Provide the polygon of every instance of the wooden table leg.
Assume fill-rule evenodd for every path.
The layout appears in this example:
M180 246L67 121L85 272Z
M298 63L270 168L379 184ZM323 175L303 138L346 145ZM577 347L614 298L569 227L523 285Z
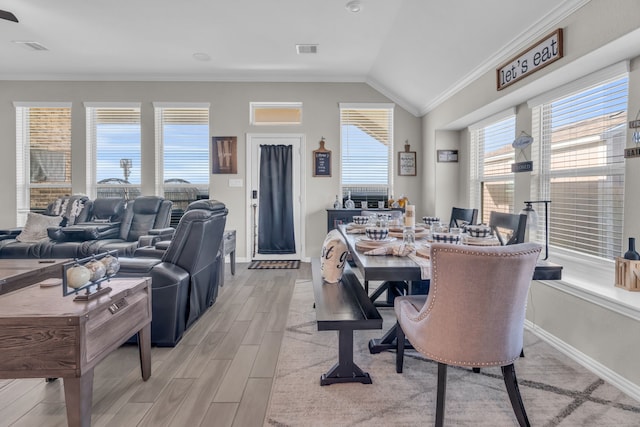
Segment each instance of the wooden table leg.
M65 377L63 379L68 427L89 427L91 424L91 419L92 397L94 370L91 368L78 378L76 377Z
M146 381L151 375L151 324L149 323L138 332L138 343L140 360L141 372L143 380Z
M235 275L236 258L236 254L234 249L233 251L230 252L230 266L231 274L234 275Z

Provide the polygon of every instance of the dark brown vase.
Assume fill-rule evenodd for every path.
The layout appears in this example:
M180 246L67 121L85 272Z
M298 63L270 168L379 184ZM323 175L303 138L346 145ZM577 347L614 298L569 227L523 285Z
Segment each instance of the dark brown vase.
M629 238L629 247L628 251L624 254L624 258L630 260L640 260L640 255L635 249L635 238Z

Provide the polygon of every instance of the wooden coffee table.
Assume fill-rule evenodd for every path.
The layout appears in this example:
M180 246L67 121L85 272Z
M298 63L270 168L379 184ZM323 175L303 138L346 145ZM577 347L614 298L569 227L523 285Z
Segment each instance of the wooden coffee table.
M150 343L151 301L151 278L116 278L107 282L112 291L92 300L79 302L74 300L72 296L63 297L61 286L41 287L36 284L0 296L0 378L63 378L68 426L90 426L91 415L94 367L110 353L137 333L140 353L142 378L147 381L151 373Z
M62 278L63 264L72 261L69 259L0 259L0 295L10 292L46 279L55 277Z

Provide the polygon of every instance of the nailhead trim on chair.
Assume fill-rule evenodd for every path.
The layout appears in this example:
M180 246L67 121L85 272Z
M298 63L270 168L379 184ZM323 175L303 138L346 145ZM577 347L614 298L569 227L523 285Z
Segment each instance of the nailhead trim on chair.
M519 356L509 360L489 362L466 362L439 358L431 354L418 346L413 345L417 350L432 360L452 365L478 367L497 366L505 366L510 364L517 360ZM513 257L525 255L535 252L539 252L539 250L520 251L506 254L502 253L489 254L472 249L462 249L457 245L449 245L451 247L441 247L432 250L435 252L439 251L448 252L453 252L472 255L487 255L501 257ZM433 261L435 257L431 257L432 263L432 272L430 292L428 297L429 305L427 310L423 311L415 318L407 318L413 321L420 321L427 317L434 306L437 295L437 276L438 278L437 263ZM533 270L531 273L533 278Z

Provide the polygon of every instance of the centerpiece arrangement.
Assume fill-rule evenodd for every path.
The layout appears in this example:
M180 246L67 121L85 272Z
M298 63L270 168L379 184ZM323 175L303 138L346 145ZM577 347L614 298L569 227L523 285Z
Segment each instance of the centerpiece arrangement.
M102 283L111 279L118 272L120 265L117 256L117 251L111 251L100 254L98 254L82 259L77 259L63 265L63 296L76 295L74 301L87 301L110 291L111 287L103 287ZM84 293L79 293L84 290Z

